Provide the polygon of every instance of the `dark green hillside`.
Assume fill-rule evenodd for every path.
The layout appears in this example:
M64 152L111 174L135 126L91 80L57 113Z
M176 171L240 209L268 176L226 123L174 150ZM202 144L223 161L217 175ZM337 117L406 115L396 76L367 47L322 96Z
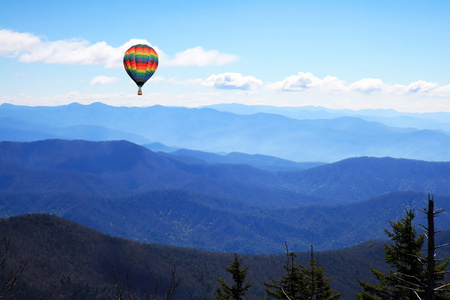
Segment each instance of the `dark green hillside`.
M120 279L123 284L127 273L133 291L147 293L154 288L154 276L167 284L170 280L170 269L176 266L176 275L183 278L183 282L178 290L176 299L202 299L201 296L211 296L217 283L216 276L229 281L225 268L233 259L232 253L221 254L196 250L151 244L144 244L111 237L73 222L54 216L53 215L26 215L0 220L0 231L3 236L11 237L11 244L7 257L7 270L21 265L25 259L28 262L21 281L25 288L19 299L38 299L37 293L46 294L56 288L54 299L60 299L55 295L65 295L66 299L76 290L78 299L100 299L108 295L107 291L115 288L112 277L113 264ZM369 266L373 266L379 270L386 271L387 267L384 262L384 243L371 241L354 247L333 251L315 252L315 257L326 270L326 275L332 277L332 285L335 290L343 293L342 300L355 299L355 294L361 290L356 278L373 281ZM250 266L248 278L256 283L251 289L251 299L264 295L263 282L279 278L284 274L283 267L286 257L281 255L240 255L244 260L244 264ZM306 265L309 258L309 247L299 254L297 263ZM437 244L442 244L450 238L450 230L437 234ZM448 257L450 253L449 249L443 248L444 252L438 252L439 257ZM279 250L284 251L284 243Z
M35 299L37 291L48 292L55 284L57 294L69 294L75 289L79 291L79 299L100 299L99 295L104 295L106 290L113 288L112 265L114 265L122 281L128 272L132 288L136 291L141 290L148 293L153 287L153 275L168 283L171 266L176 265L177 276L183 277L183 282L178 291L176 299L201 299L201 296L211 296L216 284L215 276L227 279L224 267L232 261L232 254L222 254L203 252L197 250L138 243L116 238L112 238L93 230L54 216L44 215L26 215L0 220L0 230L3 235L12 237L10 251L8 255L8 267L18 265L24 259L29 260L22 278L26 288L25 293L29 296L20 299ZM360 246L343 250L315 253L321 265L326 266L327 275L334 277L332 284L338 290L344 292L344 299L352 299L358 288L355 276L369 276L368 265L382 266L383 244L371 242ZM245 264L250 266L248 277L255 282L251 299L264 295L262 282L281 277L285 260L285 255L258 255L254 256L242 255ZM298 263L306 263L309 253L300 253ZM280 244L280 250L285 245Z

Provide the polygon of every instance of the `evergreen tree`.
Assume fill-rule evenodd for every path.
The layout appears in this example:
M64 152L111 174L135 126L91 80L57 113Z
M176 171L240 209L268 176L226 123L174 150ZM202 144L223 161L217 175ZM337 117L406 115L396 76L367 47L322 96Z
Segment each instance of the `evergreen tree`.
M312 299L317 300L322 299L331 300L338 299L342 293L333 294L333 290L332 290L330 285L331 277L325 278L325 272L324 267L320 267L318 261L314 259L313 252L313 246L311 246L311 257L309 261L309 268L301 266L301 275L303 279L304 285L304 290L302 299Z
M424 242L424 235L418 235L415 227L412 223L415 217L415 213L413 209L406 209L406 215L397 222L390 222L393 231L384 230L393 243L385 244L385 261L392 267L389 271L389 276L373 268L371 269L376 278L380 282L377 284L370 284L364 281L357 279L364 290L356 296L359 299L394 299L398 300L405 299L418 299L416 294L419 287L423 289L422 284L425 278L424 265L420 252Z
M318 261L314 259L312 245L311 247L311 257L309 261L308 267L296 264L295 261L296 253L288 251L286 246L287 259L287 263L284 267L287 274L283 276L280 280L274 280L270 283L265 282L267 295L276 299L305 300L332 300L340 298L341 293L334 294L331 288L330 283L331 278L326 278L324 268L319 266Z
M271 296L276 299L286 299L287 296L291 299L301 299L301 292L304 288L303 283L304 285L303 279L301 275L301 265L297 265L295 262L295 258L297 255L293 252L287 252L287 262L284 266L286 273L280 280L272 280L272 283L263 282L267 288L266 289L267 296Z
M358 280L364 291L356 295L359 300L373 299L426 299L430 298L441 299L450 299L450 295L446 289L448 282L438 282L443 280L447 266L448 260L440 264L434 265L434 252L431 253L433 265L431 267L434 272L426 269L430 259L421 257L421 250L424 243L424 235L418 235L415 228L412 224L415 214L413 209L406 209L406 216L402 217L399 222L390 222L393 231L391 232L385 229L386 235L392 240L392 244L385 244L385 260L392 267L387 275L371 267L371 269L376 278L380 282L377 284L370 284L364 281ZM434 250L434 228L427 232L429 237L428 242L432 237L433 241L432 247ZM437 287L435 292L430 296L427 290L428 284L432 287ZM433 224L433 213L428 216L428 222ZM430 284L430 274L432 283Z
M216 287L216 292L214 295L214 299L219 300L231 300L229 299L238 300L248 299L242 297L247 295L250 287L252 286L253 282L249 281L245 282L245 280L249 266L241 267L244 259L239 259L237 254L235 252L233 261L228 267L227 265L226 269L231 275L234 281L234 285L228 285L223 279L217 278L220 284L220 285Z

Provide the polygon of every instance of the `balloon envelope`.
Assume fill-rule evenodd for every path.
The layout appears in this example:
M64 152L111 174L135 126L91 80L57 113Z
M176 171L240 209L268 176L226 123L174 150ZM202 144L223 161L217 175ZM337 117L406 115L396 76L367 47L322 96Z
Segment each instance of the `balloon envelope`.
M138 44L129 48L125 53L123 60L124 66L127 73L138 86L138 95L142 95L141 88L145 83L155 72L158 66L159 61L158 56L155 50L149 46L144 44Z

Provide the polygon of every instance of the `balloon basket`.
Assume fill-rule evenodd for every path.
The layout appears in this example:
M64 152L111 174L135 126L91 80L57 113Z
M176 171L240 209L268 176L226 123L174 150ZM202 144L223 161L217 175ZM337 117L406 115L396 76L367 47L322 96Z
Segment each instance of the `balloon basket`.
M137 94L140 95L142 95L142 91L140 89Z

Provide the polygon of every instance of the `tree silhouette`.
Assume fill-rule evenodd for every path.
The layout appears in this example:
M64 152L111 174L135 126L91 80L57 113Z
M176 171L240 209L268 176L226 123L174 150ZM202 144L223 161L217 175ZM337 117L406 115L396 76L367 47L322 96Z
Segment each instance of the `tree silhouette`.
M427 215L427 226L422 226L426 232L427 242L427 255L425 259L426 261L426 281L422 284L425 288L425 300L444 299L450 299L450 283L446 282L442 282L446 273L447 266L449 262L448 258L439 264L439 262L436 258L435 252L437 248L443 247L449 245L449 244L435 246L435 234L440 231L435 231L434 220L437 215L444 211L441 209L434 210L434 203L433 198L428 195L428 207L420 210Z
M287 262L284 266L286 273L280 280L274 280L270 283L265 282L267 296L277 299L292 300L300 299L331 300L338 299L342 293L334 293L330 285L331 278L326 278L324 267L320 267L318 261L314 258L313 247L311 244L311 256L309 260L308 267L296 264L295 259L297 255L293 252L289 252L287 244L286 247Z
M243 297L249 293L248 290L252 286L253 282L249 281L245 281L247 273L249 266L242 267L243 259L239 259L238 255L235 252L233 262L225 269L231 274L234 284L228 285L223 279L217 278L220 284L220 285L216 287L216 292L214 295L214 299L219 300L229 300L227 299L239 300L248 299Z

